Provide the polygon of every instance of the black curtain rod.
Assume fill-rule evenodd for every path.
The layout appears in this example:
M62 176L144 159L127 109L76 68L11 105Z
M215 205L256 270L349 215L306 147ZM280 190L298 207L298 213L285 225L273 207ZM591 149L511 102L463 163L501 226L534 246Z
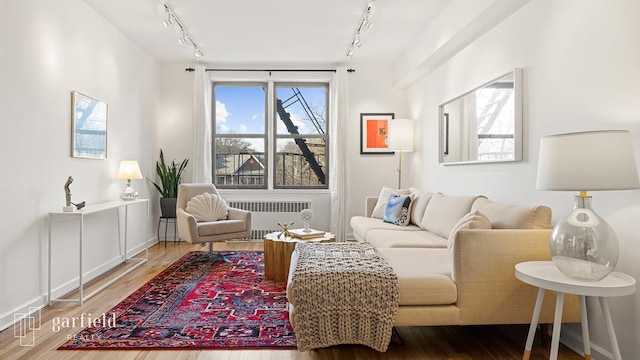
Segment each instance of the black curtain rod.
M247 72L270 72L268 73L275 72L336 72L336 70L324 69L215 69L209 68L204 70L208 72L215 71L224 71ZM186 68L185 71L191 72L195 71L195 68ZM347 69L347 72L355 72L355 69Z

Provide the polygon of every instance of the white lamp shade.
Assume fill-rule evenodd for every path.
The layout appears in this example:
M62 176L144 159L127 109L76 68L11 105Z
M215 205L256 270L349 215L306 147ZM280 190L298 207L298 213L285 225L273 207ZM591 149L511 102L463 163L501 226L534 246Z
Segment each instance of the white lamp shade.
M402 151L406 152L413 151L414 141L414 131L413 120L409 119L393 119L388 122L388 129L389 133L388 138L388 149L394 151Z
M118 179L125 179L129 180L134 179L144 179L141 172L137 161L133 161L129 160L130 161L122 161L119 168L118 175Z
M543 190L575 191L600 190L620 190L640 188L640 181L638 175L630 133L623 130L606 130L560 134L543 137L540 141L536 189Z

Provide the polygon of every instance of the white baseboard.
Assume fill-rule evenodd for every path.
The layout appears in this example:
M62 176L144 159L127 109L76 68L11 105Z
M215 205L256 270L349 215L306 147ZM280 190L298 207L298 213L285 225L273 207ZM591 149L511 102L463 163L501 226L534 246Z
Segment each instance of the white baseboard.
M575 332L568 329L563 328L561 331L561 343L582 356L584 356L584 347L581 334ZM600 346L591 342L591 355L593 360L613 360L613 354L606 350Z
M33 309L40 309L47 305L47 299L48 295L46 292L41 295L26 302L0 315L0 331L4 330L11 326L15 323L15 318L16 314L20 314L29 315L38 310ZM111 259L100 265L86 272L83 277L85 284L98 277L122 263L122 259L119 255L118 257ZM76 277L51 290L54 299L77 289L78 285L78 278ZM144 243L127 250L127 258L136 255L145 251L145 245ZM150 247L157 243L156 237L153 237L148 243ZM138 255L143 257L143 254Z
M43 296L38 297L16 307L7 312L0 315L0 331L2 331L13 325L16 319L16 314L25 315L30 315L36 311L42 308L46 305L46 295L41 295Z

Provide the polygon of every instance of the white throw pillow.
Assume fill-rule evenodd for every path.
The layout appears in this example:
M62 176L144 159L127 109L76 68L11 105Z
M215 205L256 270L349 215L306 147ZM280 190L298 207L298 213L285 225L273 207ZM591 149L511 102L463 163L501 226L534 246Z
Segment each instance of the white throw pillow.
M204 222L215 221L227 218L229 209L224 199L214 194L206 193L194 196L187 203L185 210L196 218L197 222Z
M454 242L458 230L465 229L491 229L492 225L490 221L487 216L482 213L478 211L472 211L467 214L460 219L454 226L448 238L447 248L448 248L451 259L453 259L454 251Z
M390 196L394 193L400 195L407 195L411 192L407 189L394 189L386 187L383 187L379 195L377 202L371 215L372 218L377 218L382 219L384 216Z

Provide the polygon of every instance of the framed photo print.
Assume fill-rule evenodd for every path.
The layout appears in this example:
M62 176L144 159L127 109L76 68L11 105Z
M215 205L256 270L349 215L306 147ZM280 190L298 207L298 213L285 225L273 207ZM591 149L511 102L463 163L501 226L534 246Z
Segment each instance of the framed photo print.
M107 103L73 90L72 95L72 157L96 159L105 159L107 154Z
M389 151L387 142L389 121L394 120L394 113L360 113L361 131L360 141L361 145L360 154L393 154L393 151Z

